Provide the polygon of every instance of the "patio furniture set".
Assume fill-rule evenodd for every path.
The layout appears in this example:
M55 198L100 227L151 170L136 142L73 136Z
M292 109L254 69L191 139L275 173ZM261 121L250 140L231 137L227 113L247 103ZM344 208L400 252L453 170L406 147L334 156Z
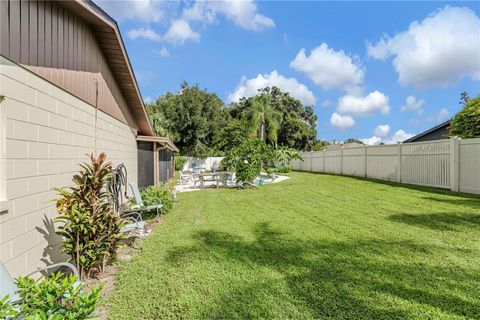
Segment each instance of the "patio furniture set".
M218 171L207 172L202 168L194 168L191 170L180 171L180 184L186 184L193 183L193 187L197 188L197 183L202 190L209 185L217 188L221 185L225 187L236 186L236 178L234 172Z

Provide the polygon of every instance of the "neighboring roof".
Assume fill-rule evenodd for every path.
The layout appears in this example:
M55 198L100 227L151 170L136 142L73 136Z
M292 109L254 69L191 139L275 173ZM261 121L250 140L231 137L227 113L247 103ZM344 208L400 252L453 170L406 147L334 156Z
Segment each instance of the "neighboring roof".
M340 143L327 145L326 149L329 150L335 150L343 148L351 148L364 146L364 144L362 144L355 142L351 142L353 143L348 143L342 144Z
M127 53L117 24L115 20L93 2L89 0L61 0L56 2L68 10L69 10L92 25L94 34L98 41L99 45L106 57L113 74L117 82L125 100L131 111L140 132L146 135L155 135L154 131L150 123L130 61Z
M162 145L175 152L179 152L179 149L175 146L171 140L165 137L153 136L137 136L137 141L154 142L156 142Z
M414 142L419 139L433 132L447 128L450 124L450 121L452 120L448 120L444 122L419 134L404 141L402 142L405 143Z

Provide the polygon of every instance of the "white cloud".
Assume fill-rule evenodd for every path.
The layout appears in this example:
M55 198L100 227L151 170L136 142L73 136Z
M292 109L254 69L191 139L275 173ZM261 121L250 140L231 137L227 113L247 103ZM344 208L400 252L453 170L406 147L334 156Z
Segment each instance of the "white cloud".
M200 34L192 30L188 22L184 20L178 19L180 20L173 20L167 32L164 36L165 40L175 44L182 44L185 42L190 40L196 42L200 41Z
M332 103L331 102L330 100L324 100L322 103L322 107L326 108L330 107Z
M343 114L368 115L376 113L388 114L390 109L389 102L389 98L382 93L378 91L374 91L365 96L357 96L348 94L344 96L339 98L337 109L337 111Z
M382 138L387 137L390 132L390 126L387 124L383 125L379 125L376 127L374 132L375 136L382 137Z
M394 135L388 139L385 140L385 143L388 144L393 144L401 142L410 138L414 136L414 134L408 133L402 129L396 131Z
M415 21L410 24L408 30L399 33L392 37L387 36L381 39L374 44L368 44L368 55L376 59L384 60L390 56L394 56L393 65L399 76L399 82L404 85L411 84L421 88L432 87L445 87L455 83L460 78L468 76L475 80L480 80L480 19L471 9L447 6L434 12L421 22Z
M349 92L358 91L363 83L365 70L358 61L358 57L353 57L341 51L335 51L325 43L323 43L311 51L309 56L306 55L306 49L301 49L289 66L299 72L303 73L312 80L315 84L320 86L324 89L341 89Z
M244 0L240 1L236 0L232 1L206 1L200 0L195 2L192 6L185 8L183 12L183 19L191 21L200 21L207 24L215 22L218 15L223 15L227 19L233 21L236 25L249 30L259 31L268 28L273 28L275 25L274 20L259 13L255 1L251 0Z
M364 144L369 145L373 145L380 144L382 142L382 138L377 136L373 136L369 138L366 138L360 139Z
M411 95L406 98L405 106L404 104L401 108L401 111L416 112L420 116L423 112L423 106L425 101L423 99L419 99L419 100L414 96Z
M369 138L359 139L363 142L368 145L374 145L382 143L387 144L396 144L410 138L414 136L414 134L408 133L402 129L400 129L395 132L392 136L387 138L378 136L377 134Z
M354 126L355 126L355 121L351 116L345 115L341 115L335 112L331 115L330 122L332 126L343 129L350 128Z
M133 19L148 22L158 22L164 19L164 10L163 6L165 5L163 1L143 0L124 0L120 1L104 0L96 0L95 3L99 5L104 10L118 20Z
M430 117L428 120L432 121L438 124L444 122L450 118L450 114L448 109L446 108L442 108L438 110L434 117Z
M304 104L309 105L313 105L316 99L313 93L305 85L300 83L294 78L286 78L275 70L268 74L258 74L256 78L246 79L246 77L242 77L240 84L235 88L234 92L229 95L228 100L230 102L234 102L238 101L243 97L248 97L257 95L259 89L275 86L288 93L293 97L299 100Z
M443 122L449 119L450 116L449 111L447 108L443 108L439 110L437 114L437 121L439 122Z
M142 38L154 41L161 41L162 37L157 33L153 30L149 28L138 28L136 29L132 29L127 32L128 37L132 39L135 39Z
M171 56L170 55L170 53L168 49L167 48L163 46L159 51L160 56L165 57Z
M144 103L148 103L147 104L155 102L154 101L154 99L152 97L148 96L143 99Z

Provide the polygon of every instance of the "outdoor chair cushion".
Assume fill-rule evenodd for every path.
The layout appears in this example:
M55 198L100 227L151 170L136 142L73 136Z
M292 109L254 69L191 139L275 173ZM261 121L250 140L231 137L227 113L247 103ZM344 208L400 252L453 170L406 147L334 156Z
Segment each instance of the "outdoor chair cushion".
M160 209L164 206L161 204L155 204L157 205L153 205L143 206L139 209L144 210L149 210Z
M123 233L135 230L145 230L146 221L140 221L136 223L130 223L124 226L121 230L122 234Z

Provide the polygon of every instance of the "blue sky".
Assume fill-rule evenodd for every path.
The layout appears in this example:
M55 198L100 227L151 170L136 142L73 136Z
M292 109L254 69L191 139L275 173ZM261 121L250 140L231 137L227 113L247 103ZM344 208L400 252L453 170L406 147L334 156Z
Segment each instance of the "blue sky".
M177 92L180 84L184 80L216 93L227 103L246 95L253 95L263 85L276 85L308 104L313 104L318 118L318 138L342 140L351 137L365 139L367 143L392 142L404 139L446 120L459 110L459 93L466 90L472 97L480 93L480 4L473 2L321 2L250 1L220 2L200 1L164 2L143 0L139 1L95 1L118 21L144 99L153 99L168 91Z

